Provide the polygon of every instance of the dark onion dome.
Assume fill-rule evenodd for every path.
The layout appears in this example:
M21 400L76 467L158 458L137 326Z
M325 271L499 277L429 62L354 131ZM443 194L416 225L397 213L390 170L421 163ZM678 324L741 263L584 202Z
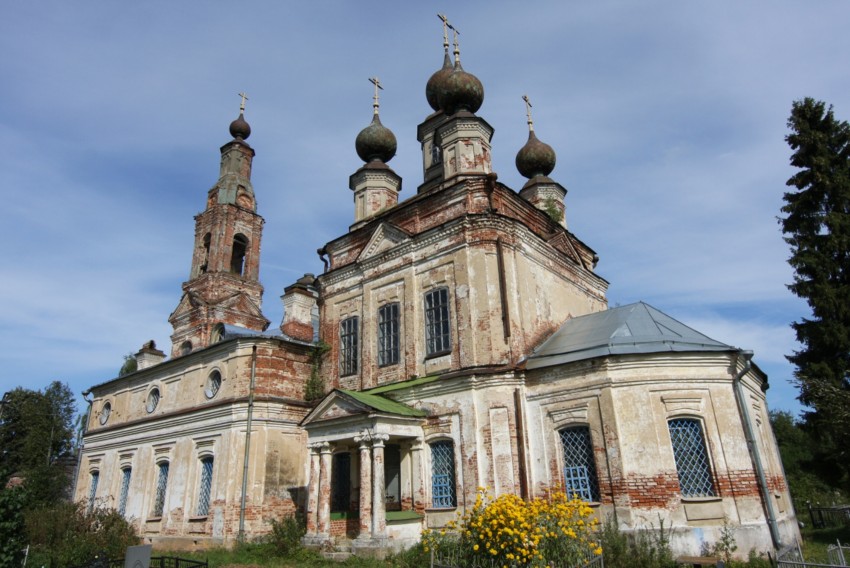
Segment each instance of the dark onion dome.
M554 151L551 146L538 140L533 130L530 130L527 143L518 151L515 162L517 168L520 174L529 179L537 175L548 176L554 168L556 163L556 156Z
M431 108L435 111L440 110L439 99L439 93L444 89L443 84L445 80L452 71L452 66L451 59L448 52L448 47L446 44L443 66L430 77L426 85L426 98Z
M373 115L372 122L357 135L355 143L356 152L361 159L365 162L376 160L387 162L395 155L397 148L396 136L387 128L383 126L377 113Z
M461 110L465 110L474 114L481 107L484 97L484 90L481 81L473 75L463 70L460 61L456 59L453 70L443 79L438 99L440 109L447 115L452 115Z
M234 139L241 140L245 140L251 135L251 129L249 124L244 120L244 115L241 111L239 117L230 124L229 130Z

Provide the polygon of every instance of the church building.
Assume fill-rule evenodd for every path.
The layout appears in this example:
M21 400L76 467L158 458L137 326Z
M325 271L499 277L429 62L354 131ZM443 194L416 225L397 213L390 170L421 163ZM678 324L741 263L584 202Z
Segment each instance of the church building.
M348 179L353 195L353 221L347 231L318 249L325 271L306 275L283 290L284 318L273 330L261 310L260 255L263 225L250 177L254 152L243 110L229 128L232 139L221 147L220 174L197 217L189 277L169 321L173 328L169 356L150 341L137 354L138 371L91 386L89 415L75 496L93 506L113 506L131 522L145 542L176 549L228 545L268 533L272 520L298 513L307 519L306 544L368 550L406 547L416 542L423 528L441 527L474 503L478 487L531 499L559 487L590 502L600 519L611 518L625 532L665 525L675 554L694 556L732 527L740 552L771 550L798 538L796 521L766 407L767 378L748 351L713 340L645 303L608 308L607 281L595 272L598 255L567 228L564 187L552 178L556 152L536 137L528 101L528 139L516 155L516 168L528 180L518 192L500 183L491 165L492 126L478 112L485 98L482 82L462 68L456 36L453 56L445 33L443 66L426 83L427 116L416 129L422 152L422 177L412 196L399 200L402 178L388 165L396 150L396 137L380 120L377 79L372 122L356 136L355 149L364 164Z

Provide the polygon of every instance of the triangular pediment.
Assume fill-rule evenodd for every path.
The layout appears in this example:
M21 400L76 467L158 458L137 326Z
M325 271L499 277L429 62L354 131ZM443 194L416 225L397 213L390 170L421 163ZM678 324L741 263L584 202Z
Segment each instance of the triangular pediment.
M237 293L213 304L214 306L231 311L249 315L260 318L264 318L260 309L250 298L247 294L241 293Z
M550 239L548 241L549 244L572 260L577 264L584 267L581 257L575 247L568 235L564 232L560 232Z
M387 223L381 223L373 232L367 244L360 254L358 260L361 261L377 256L411 239L406 232L394 225Z
M358 401L338 390L334 390L321 401L305 418L301 423L304 425L314 422L339 419L362 415L366 415L373 410L371 407Z
M185 315L203 303L200 299L190 292L187 292L183 294L177 306L167 319L170 321Z

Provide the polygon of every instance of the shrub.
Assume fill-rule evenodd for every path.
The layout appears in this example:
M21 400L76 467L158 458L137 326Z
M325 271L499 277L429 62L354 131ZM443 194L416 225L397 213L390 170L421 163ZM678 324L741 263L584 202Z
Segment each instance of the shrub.
M298 515L295 514L281 518L281 520L273 519L271 521L272 530L267 540L272 546L277 554L281 556L291 556L301 549L301 538L306 534L306 526L303 518Z
M26 500L24 489L20 487L15 487L4 490L0 489L0 566L20 566L24 557L23 550L25 546L23 531L24 525L23 511Z
M122 558L127 547L138 544L139 540L131 525L114 509L93 507L90 511L86 503L59 502L52 505L38 507L25 512L24 517L27 537L31 546L30 553L33 557L34 565L44 565L49 567L78 565L86 563L95 558Z
M594 538L597 521L591 518L593 511L587 503L576 498L570 499L563 491L556 491L544 498L524 500L515 495L503 495L494 500L490 499L483 488L479 488L475 504L458 521L449 523L446 531L423 531L424 551L435 548L441 556L447 555L455 560L458 565L471 566L476 564L526 566L546 566L548 561L556 559L566 565L583 563L590 556L602 554L602 550Z
M604 552L604 560L606 568L630 568L638 566L645 568L671 568L676 566L669 544L669 535L665 530L663 520L659 520L659 530L653 528L637 531L629 535L620 532L613 519L609 517L604 524L601 531L601 545Z

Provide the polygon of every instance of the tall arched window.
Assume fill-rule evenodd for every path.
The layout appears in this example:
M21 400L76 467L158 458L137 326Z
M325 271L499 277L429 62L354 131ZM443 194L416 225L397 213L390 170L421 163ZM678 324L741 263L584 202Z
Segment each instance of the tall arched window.
M200 267L200 273L206 273L208 269L211 239L211 233L206 233L203 239L203 258Z
M682 497L709 497L716 496L709 459L707 453L700 421L692 418L679 418L668 421L668 425L671 441Z
M153 517L161 517L164 510L169 470L169 462L162 462L158 464L158 469L157 482L155 494L154 503L152 514Z
M126 511L126 506L128 498L131 475L132 471L130 467L125 467L121 470L122 474L122 480L118 506L118 511L121 516L124 516Z
M234 236L232 250L231 265L230 269L232 273L242 275L244 266L244 262L248 247L248 238L240 233Z
M201 459L201 477L200 481L198 502L196 516L207 516L209 511L210 499L212 484L212 479L214 460L213 456L207 456Z
M576 495L585 501L596 502L600 501L598 480L593 453L590 431L587 426L578 426L564 429L559 432L564 458L564 477L565 491L569 496Z
M457 506L455 483L454 443L448 439L430 443L431 453L432 479L432 508L452 508Z
M97 489L98 484L99 480L99 471L95 470L90 473L90 486L88 498L87 510L90 514L94 508Z

